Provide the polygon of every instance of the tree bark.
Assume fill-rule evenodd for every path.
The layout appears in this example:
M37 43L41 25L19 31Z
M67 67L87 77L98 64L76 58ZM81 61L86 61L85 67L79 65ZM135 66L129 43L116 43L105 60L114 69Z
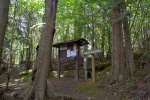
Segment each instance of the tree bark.
M120 11L120 5L117 3L120 2L116 0L112 0L112 7L113 5L112 10L112 34L113 32L112 37L112 67L110 77L111 75L111 79L110 83L112 83L116 82L120 80L123 80L125 77L125 66L124 51L123 41L122 26L122 21L120 20L121 16Z
M28 100L34 93L34 99L37 100L45 100L46 98L47 93L46 92L47 85L47 81L49 70L51 66L51 56L52 46L53 38L55 31L55 22L56 16L57 4L57 0L45 0L45 10L43 18L43 22L44 24L42 29L41 38L39 44L38 55L35 62L35 67L37 70L35 74L35 78L34 83L32 87L32 91L31 89L29 93L24 99L24 100Z
M135 70L134 61L132 47L131 43L131 39L129 27L127 16L125 15L126 9L126 5L125 1L123 1L122 6L122 14L124 17L123 18L123 22L122 20L124 34L125 42L125 55L126 63L125 61L126 65L126 68L128 75L132 75L133 77L133 73Z
M133 53L132 49L131 40L130 34L128 21L127 18L124 18L123 21L123 26L125 38L125 42L126 56L126 66L128 69L132 68L133 72L135 70L134 65Z
M3 43L5 35L6 27L7 29L8 17L9 7L10 1L8 0L1 0L0 3L0 64L1 66L2 59L3 45Z
M108 37L108 49L107 56L107 60L111 60L111 32L109 30L109 28L107 33L108 33L107 39Z
M12 29L11 33L10 34L11 39L10 40L10 47L9 51L10 49L9 53L10 51L9 58L9 64L7 70L7 80L6 85L6 89L7 91L9 87L7 86L9 86L10 76L10 69L12 65L13 61L13 36L15 25L16 11L17 5L17 1L14 6L13 18Z

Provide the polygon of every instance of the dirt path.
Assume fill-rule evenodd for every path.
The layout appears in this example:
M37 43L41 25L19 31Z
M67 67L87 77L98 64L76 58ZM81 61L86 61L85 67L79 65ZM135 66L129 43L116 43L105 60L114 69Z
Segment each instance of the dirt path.
M3 100L22 100L14 97L18 96L23 86L24 86L28 83L25 83L20 80L19 73L19 69L17 67L13 67L12 69L11 67L10 74L9 89L8 91L4 93L2 97L0 99ZM6 80L7 80L6 74L5 74L1 76L0 79L3 79L5 82L0 84L0 87L4 89L5 89L6 85Z
M57 79L55 78L49 79L48 84L49 89L50 93L52 93L56 96L65 96L74 98L76 100L99 100L95 98L84 94L82 94L76 91L76 85L85 81L83 80L76 81L74 78L64 77L66 78Z

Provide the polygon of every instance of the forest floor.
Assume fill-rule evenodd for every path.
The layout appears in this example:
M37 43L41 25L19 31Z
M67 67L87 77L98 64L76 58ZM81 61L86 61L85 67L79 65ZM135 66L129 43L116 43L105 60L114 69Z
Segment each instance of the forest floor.
M125 80L127 81L117 83L112 85L109 84L108 80L104 79L98 80L94 84L91 79L85 80L82 78L81 77L79 81L75 81L74 78L75 77L67 77L59 79L53 78L49 80L49 89L51 89L51 92L49 93L53 93L55 96L56 97L65 97L70 99L56 99L59 100L150 100L150 74L147 74L150 72L150 69L149 72L146 70L140 70L137 74L138 78L136 77L134 77L134 83L130 80Z
M56 77L50 78L48 80L48 92L52 99L50 100L150 100L150 69L148 66L148 69L140 69L134 76L134 82L130 80L125 80L127 81L117 83L112 85L108 84L109 82L105 79L107 78L98 79L97 78L96 83L93 83L91 79L86 80L85 81L83 77L79 78L79 81L77 81L73 78L75 77L64 77L60 79L54 78ZM9 90L2 95L1 92L0 93L0 100L22 100L24 96L19 94L23 93L23 89L29 84L31 83L27 82L22 82L20 79L19 75L19 71L17 67L16 67L11 70L10 77L11 79L9 85ZM6 82L6 75L1 75L0 78L0 91L4 88L5 88Z

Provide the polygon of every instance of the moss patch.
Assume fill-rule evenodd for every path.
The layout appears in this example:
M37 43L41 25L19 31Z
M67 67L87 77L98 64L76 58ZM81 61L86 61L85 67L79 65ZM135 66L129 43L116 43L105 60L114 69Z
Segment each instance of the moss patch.
M137 70L134 74L135 77L139 78L143 76L144 74L145 73L141 70Z
M23 82L27 82L31 80L29 79L32 77L30 77L32 70L27 70L25 71L21 71L19 74L20 78Z
M7 78L6 80L6 76L2 76L1 78L0 76L0 84L2 84L2 83L6 82Z
M106 92L108 91L100 91L98 83L87 82L85 83L81 83L77 84L76 88L76 92L77 90L80 94L81 93L94 97L106 97L108 93Z
M107 67L102 71L100 71L96 73L96 77L99 79L103 79L103 78L107 77L110 71L111 67L109 67L111 66Z
M97 96L99 94L97 89L98 87L98 86L95 82L94 84L90 83L79 83L81 84L77 84L76 89L78 92L84 93L88 95L91 95L94 96L92 95Z

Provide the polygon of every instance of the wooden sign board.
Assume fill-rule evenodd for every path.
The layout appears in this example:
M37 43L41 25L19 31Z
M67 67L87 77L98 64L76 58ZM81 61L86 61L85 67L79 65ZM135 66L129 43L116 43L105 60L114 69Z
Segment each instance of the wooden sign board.
M103 52L103 49L99 48L101 49L92 50L84 52L83 55L86 55L99 53Z
M75 44L66 44L61 46L60 47L60 52L59 50L60 54L60 59L64 59L74 57L78 56L77 55L77 50L78 52L77 47L77 45Z

